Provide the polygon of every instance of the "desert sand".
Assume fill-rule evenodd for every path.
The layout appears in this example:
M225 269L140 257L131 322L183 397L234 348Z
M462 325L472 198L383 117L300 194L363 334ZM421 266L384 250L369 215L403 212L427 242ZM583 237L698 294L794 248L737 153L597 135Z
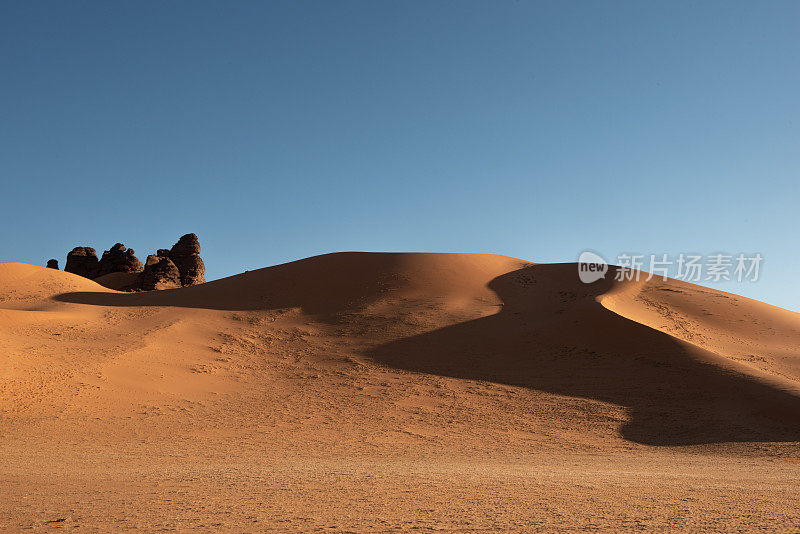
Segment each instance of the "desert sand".
M471 254L337 253L258 270L196 286L155 292L122 293L76 275L20 263L0 263L0 528L7 531L60 528L72 530L393 531L800 531L800 314L741 297L678 281L580 283L575 264L538 264L503 256Z

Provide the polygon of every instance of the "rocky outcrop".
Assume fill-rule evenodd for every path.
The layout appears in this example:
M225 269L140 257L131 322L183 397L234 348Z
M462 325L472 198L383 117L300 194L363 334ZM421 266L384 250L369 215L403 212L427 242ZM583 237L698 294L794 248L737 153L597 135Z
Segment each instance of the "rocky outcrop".
M170 255L183 256L196 255L200 254L201 250L198 238L195 234L192 233L183 235L173 247L169 251Z
M67 255L66 271L93 279L105 286L113 289L129 291L166 289L205 283L205 266L199 255L201 250L198 238L195 234L186 234L170 249L158 249L156 254L147 256L146 266L142 264L136 257L133 249L127 249L123 243L117 243L98 260L95 249L88 247L77 247ZM58 269L57 260L50 260L47 266Z
M199 255L201 251L199 241L196 235L192 233L182 236L169 252L168 256L177 268L180 274L181 286L189 286L204 283L205 266Z
M58 262L56 259L49 259L47 262L46 267L49 268L57 270L59 269Z
M155 290L176 288L181 287L181 279L179 270L173 262L167 257L156 255L150 255L147 259L141 278L141 289L146 290Z
M98 276L102 276L108 274L116 272L139 272L143 271L143 265L136 257L133 249L127 249L123 243L117 243L109 250L104 252L99 262L99 272Z
M98 276L99 264L95 249L90 247L75 247L67 256L64 271L90 278L94 278Z

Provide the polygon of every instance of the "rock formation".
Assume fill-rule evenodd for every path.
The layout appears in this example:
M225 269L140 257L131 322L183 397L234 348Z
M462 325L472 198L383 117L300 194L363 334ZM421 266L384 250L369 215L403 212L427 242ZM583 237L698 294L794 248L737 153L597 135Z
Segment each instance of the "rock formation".
M126 249L125 245L121 243L117 243L109 250L104 252L99 262L99 272L98 276L116 272L141 272L143 269L143 265L136 257L133 249Z
M144 266L136 257L133 249L127 249L123 243L117 243L103 254L99 261L94 248L87 247L76 247L67 256L65 271L91 278L108 287L129 291L165 289L204 283L205 266L199 255L201 248L196 234L186 234L170 249L158 249L156 254L148 256ZM57 269L58 265L56 260L50 260L46 266ZM123 275L107 276L113 273L128 273L124 280L117 279Z
M55 259L49 259L47 262L46 267L49 268L58 270L59 269L58 265L58 261Z
M205 282L204 274L205 272L205 267L203 262L199 255L201 248L197 236L193 233L182 236L169 252L169 258L175 265L180 273L181 286L187 286L199 284Z
M171 260L167 257L156 255L148 255L141 278L141 289L146 290L154 290L176 288L181 287L181 279L179 270Z
M94 278L98 275L99 265L98 259L94 248L88 247L75 247L67 256L64 271L72 273L89 278Z

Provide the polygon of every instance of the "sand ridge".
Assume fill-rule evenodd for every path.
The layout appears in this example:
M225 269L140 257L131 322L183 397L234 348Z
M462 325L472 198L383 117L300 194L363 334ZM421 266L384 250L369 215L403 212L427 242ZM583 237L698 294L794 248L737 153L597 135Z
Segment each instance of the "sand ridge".
M784 529L798 522L796 480L800 455L800 315L761 303L678 281L580 284L575 264L538 264L502 256L474 254L336 253L262 269L192 287L145 293L121 293L69 273L22 264L0 264L0 332L3 344L0 401L0 455L6 468L0 484L8 497L0 507L0 526L8 529L66 523L87 528L283 530L403 530L415 525L428 529L542 530L595 528Z

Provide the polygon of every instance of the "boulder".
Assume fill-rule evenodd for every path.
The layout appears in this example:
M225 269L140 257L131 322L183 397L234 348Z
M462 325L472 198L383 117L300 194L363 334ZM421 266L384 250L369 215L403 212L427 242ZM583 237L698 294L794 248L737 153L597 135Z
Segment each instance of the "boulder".
M133 249L126 249L125 245L121 243L117 243L109 250L104 252L99 262L98 276L102 276L110 273L119 272L139 272L143 271L143 265L136 257Z
M148 255L144 269L141 278L141 287L145 290L155 290L175 288L181 287L181 278L179 270L173 262L169 258L156 255Z
M184 286L190 286L205 283L204 272L205 274L205 268L203 260L197 255L183 257L173 257L171 259L178 269L180 273L181 284Z
M179 239L169 252L169 258L176 266L180 274L181 286L189 286L204 283L205 266L199 255L201 249L198 238L195 234L186 234Z
M56 259L49 259L47 262L46 267L49 268L57 270L59 269L58 262Z
M99 264L95 249L88 247L75 247L67 256L64 271L90 278L94 278L98 276Z
M196 234L186 234L170 249L158 249L156 254L147 256L146 266L138 260L133 249L127 249L123 243L117 243L104 253L99 260L94 249L89 247L77 247L68 254L65 271L97 280L109 287L120 290L132 291L142 289L150 290L195 285L205 282L205 268L203 260L199 256L201 248ZM58 265L56 260L50 260L46 266L57 269ZM115 273L125 273L131 276L108 276Z
M182 236L174 246L170 249L170 256L174 255L179 256L198 255L202 251L196 234L191 233Z

